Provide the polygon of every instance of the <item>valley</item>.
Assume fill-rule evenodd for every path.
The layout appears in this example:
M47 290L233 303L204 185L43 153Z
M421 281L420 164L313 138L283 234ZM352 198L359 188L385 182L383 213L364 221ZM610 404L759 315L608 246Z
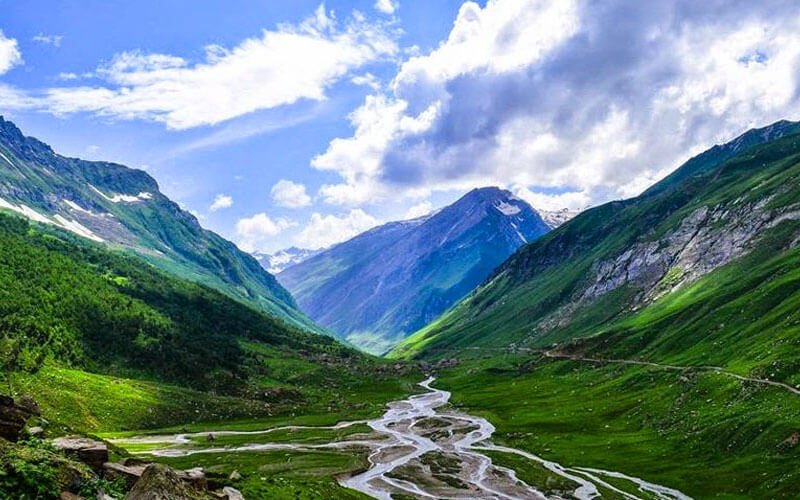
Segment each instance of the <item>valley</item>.
M440 409L447 404L451 393L430 386L436 380L432 377L418 384L427 391L389 404L386 413L378 419L340 422L332 426L289 426L247 431L207 429L189 434L135 436L113 440L114 444L134 450L140 455L164 458L181 466L186 465L179 459L207 455L229 461L228 456L243 456L274 451L313 453L322 450L369 450L369 466L364 472L342 475L338 481L341 485L376 498L388 500L404 496L438 498L545 499L541 484L523 482L514 470L494 464L487 452L497 455L511 454L522 457L531 462L525 466L526 475L536 468L549 480L555 477L563 491L545 491L550 495L569 496L582 500L599 496L632 498L689 499L684 493L617 472L579 467L565 467L522 450L493 444L489 441L495 429L486 419ZM191 463L202 463L211 471L215 468L213 459L196 458ZM334 433L336 440L327 442Z
M596 206L581 213L542 214L510 192L494 187L475 189L447 207L423 217L385 224L318 253L296 248L259 258L280 273L278 280L231 243L206 230L161 193L152 178L122 166L64 158L4 120L0 142L7 165L0 175L0 354L5 397L0 416L0 496L38 499L72 494L87 498L127 498L149 469L173 471L179 482L202 476L198 498L209 499L227 487L250 499L407 498L642 498L795 498L800 452L800 252L800 125L781 121L701 153L637 197ZM93 468L54 443L67 436L96 439L94 447L108 447L110 465ZM113 481L115 467L135 476L125 484ZM93 239L72 223L92 229Z

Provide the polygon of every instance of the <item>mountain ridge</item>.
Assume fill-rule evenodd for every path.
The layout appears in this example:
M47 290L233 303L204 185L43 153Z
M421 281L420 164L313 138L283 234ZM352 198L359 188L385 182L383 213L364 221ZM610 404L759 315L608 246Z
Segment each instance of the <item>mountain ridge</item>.
M59 155L48 145L37 139L25 136L15 124L0 117L0 207L17 213L37 222L56 226L97 242L135 253L163 270L216 288L296 326L316 332L322 331L299 310L290 293L283 288L272 275L263 270L255 259L212 231L202 228L196 218L161 193L155 180L145 172L112 162L88 161Z
M798 206L789 189L797 180L796 152L800 123L780 122L761 129L751 130L722 146L717 146L693 158L661 182L634 199L612 202L586 211L538 241L519 250L484 283L436 323L414 334L392 353L396 356L435 356L435 352L481 345L505 346L514 345L541 346L592 335L689 287L709 274L722 271L760 247L774 228L792 221ZM503 323L508 326L500 331L491 326ZM800 237L786 241L789 249Z
M411 220L391 222L372 229L283 271L277 277L295 296L299 304L311 317L357 346L376 352L381 352L409 332L434 319L463 295L467 293L517 248L549 231L549 227L532 207L509 192L493 187L472 190L452 204L432 214Z

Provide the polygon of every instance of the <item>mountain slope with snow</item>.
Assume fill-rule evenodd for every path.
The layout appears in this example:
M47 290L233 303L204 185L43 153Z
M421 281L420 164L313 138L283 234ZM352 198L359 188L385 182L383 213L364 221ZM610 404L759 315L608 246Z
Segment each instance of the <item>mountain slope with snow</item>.
M144 172L113 163L89 161L61 156L41 141L24 135L14 124L0 117L0 208L16 213L38 223L59 227L93 241L136 254L158 267L180 277L204 284L290 323L308 330L322 331L298 310L291 295L251 256L241 251L232 243L201 227L196 218L160 192L156 181Z
M373 352L385 351L410 333L431 322L483 280L517 249L549 231L549 227L532 207L507 191L491 187L473 190L451 205L427 216L407 221L389 223L366 232L287 269L278 275L278 279L293 293L302 309L316 321L355 345Z
M322 250L314 250L294 247L290 247L273 253L265 253L257 251L252 254L261 265L265 269L270 273L275 275L292 266L300 263L308 259L321 252Z

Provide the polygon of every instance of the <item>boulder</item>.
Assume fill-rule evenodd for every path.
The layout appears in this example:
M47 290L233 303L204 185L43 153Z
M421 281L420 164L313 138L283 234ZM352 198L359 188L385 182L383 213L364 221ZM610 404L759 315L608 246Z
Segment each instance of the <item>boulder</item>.
M222 491L224 500L245 500L241 492L231 487L225 487Z
M44 429L40 426L35 426L28 429L28 434L33 437L40 438L44 436Z
M130 490L140 478L149 464L127 465L119 463L108 462L103 465L103 477L110 481L115 481L120 480L124 481L126 486L125 489Z
M32 397L28 396L21 396L17 402L17 405L21 408L27 411L32 415L41 416L41 410L38 404Z
M38 407L30 398L22 398L21 401L24 399L24 405L16 404L11 397L0 395L0 437L9 441L16 442L27 421L35 414L33 410L38 411Z
M198 468L189 469L184 471L179 470L175 471L178 477L194 489L200 491L204 491L208 489L208 483L203 469L198 467Z
M194 490L185 483L174 470L167 466L155 463L147 466L142 475L125 497L125 500L204 500L211 497L207 493Z
M78 436L68 436L56 439L52 442L55 447L61 450L66 454L73 457L89 466L96 471L102 473L104 464L109 461L109 453L107 445L104 442Z
M143 475L146 469L154 464L134 458L128 458L122 463L115 463L111 462L103 464L103 477L108 480L123 480L126 485L126 490L131 490ZM194 490L199 491L204 491L208 489L208 483L204 472L202 468L196 468L187 470L178 470L172 469L172 473L181 481Z

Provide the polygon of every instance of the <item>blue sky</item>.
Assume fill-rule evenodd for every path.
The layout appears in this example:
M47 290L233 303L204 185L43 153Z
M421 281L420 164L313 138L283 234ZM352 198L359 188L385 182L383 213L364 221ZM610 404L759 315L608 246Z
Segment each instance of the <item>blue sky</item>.
M505 186L542 209L578 208L637 194L694 153L752 127L799 115L800 13L793 1L750 2L733 0L633 2L618 0L599 1L494 0L487 2L383 0L347 1L198 1L0 1L0 113L66 155L115 161L150 172L168 195L198 215L202 223L251 250L271 251L291 245L321 248L381 222L420 215L452 201L470 188L491 184Z

